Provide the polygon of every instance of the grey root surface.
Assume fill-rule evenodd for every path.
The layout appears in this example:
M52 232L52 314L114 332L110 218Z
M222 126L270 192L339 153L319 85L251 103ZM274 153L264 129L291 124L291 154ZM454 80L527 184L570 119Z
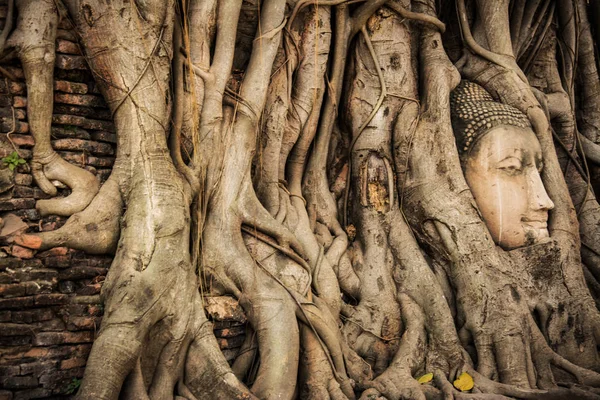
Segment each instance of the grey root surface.
M0 38L3 60L20 59L26 80L28 124L35 141L30 167L37 185L51 198L36 201L39 214L70 217L55 231L14 235L9 241L36 251L64 246L94 254L115 255L101 293L105 312L76 398L82 399L417 399L600 399L600 282L600 206L593 191L600 188L600 80L599 76L600 0L587 0L9 0L6 24ZM478 84L495 99L525 115L539 144L537 172L554 208L546 206L548 239L512 249L496 245L466 181L452 128L450 95L462 79ZM60 20L72 25L97 85L110 109L117 133L117 153L111 175L102 187L91 173L64 160L51 146L55 41ZM202 293L233 296L239 302L248 320L245 343L231 366L220 351L203 307ZM452 382L460 376L474 379L474 386L463 390ZM59 182L72 189L67 197L55 197ZM431 382L421 383L416 379L431 373Z

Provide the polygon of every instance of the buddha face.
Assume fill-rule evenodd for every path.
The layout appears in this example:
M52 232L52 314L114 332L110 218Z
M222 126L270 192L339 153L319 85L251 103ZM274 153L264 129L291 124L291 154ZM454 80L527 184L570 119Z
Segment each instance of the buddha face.
M540 145L532 130L511 126L497 126L486 133L474 144L464 163L465 178L474 196L483 218L495 242L506 250L537 243L543 239L549 237L547 226L548 212L555 206L545 191L540 175L543 165Z

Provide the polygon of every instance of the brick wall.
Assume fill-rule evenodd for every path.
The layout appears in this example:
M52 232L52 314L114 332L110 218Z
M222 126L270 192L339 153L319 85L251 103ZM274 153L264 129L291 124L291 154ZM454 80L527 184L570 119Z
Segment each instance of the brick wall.
M83 374L86 360L101 322L103 310L98 295L112 260L111 256L93 256L67 248L56 248L38 253L10 243L0 235L0 399L69 398L67 393L75 391ZM102 183L107 179L114 161L116 136L109 111L100 95L73 33L66 24L61 23L58 35L54 90L54 106L51 143L63 158L92 172ZM55 230L67 219L53 216L41 218L35 209L35 200L48 197L34 184L28 164L19 165L13 173L0 162L0 216L5 229L16 227L31 232ZM0 157L5 157L17 148L21 158L30 160L33 141L27 121L27 94L22 70L16 60L0 65L4 72L0 71ZM230 298L212 298L206 300L208 314L215 322L215 332L226 357L232 361L242 343L245 320L236 302ZM59 196L68 196L69 188L60 188ZM0 19L7 10L0 0Z

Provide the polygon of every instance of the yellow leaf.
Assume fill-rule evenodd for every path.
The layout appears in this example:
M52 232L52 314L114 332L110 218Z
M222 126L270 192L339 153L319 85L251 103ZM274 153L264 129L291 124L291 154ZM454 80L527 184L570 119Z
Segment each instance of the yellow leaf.
M418 378L417 377L417 381L421 384L424 384L429 382L432 381L433 377L433 373L428 373Z
M474 386L474 382L472 377L471 377L468 373L464 372L453 382L454 387L459 390L463 392L471 390Z

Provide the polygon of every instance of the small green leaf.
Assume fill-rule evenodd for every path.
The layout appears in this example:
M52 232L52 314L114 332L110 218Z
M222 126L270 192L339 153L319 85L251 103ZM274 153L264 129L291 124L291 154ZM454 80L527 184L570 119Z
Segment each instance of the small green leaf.
M9 168L12 172L16 167L15 165L11 163L11 164L8 165Z

